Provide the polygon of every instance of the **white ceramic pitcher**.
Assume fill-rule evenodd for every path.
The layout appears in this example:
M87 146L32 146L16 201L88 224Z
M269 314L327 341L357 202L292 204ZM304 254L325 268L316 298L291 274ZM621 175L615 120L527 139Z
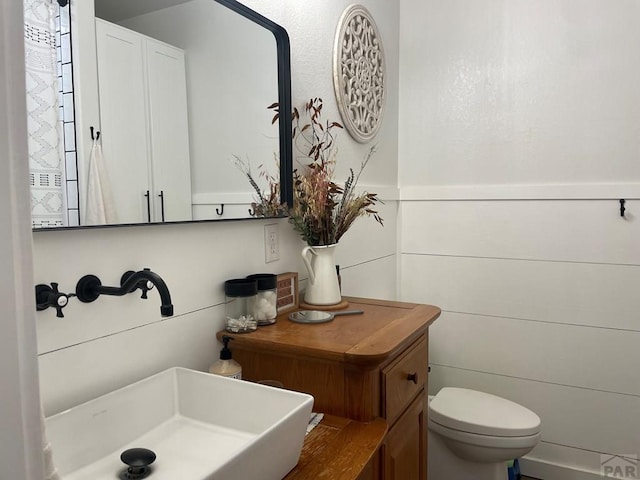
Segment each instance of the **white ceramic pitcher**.
M337 276L335 258L335 248L337 244L322 246L306 246L302 251L302 258L309 274L309 278L304 297L304 301L309 304L320 305L334 305L341 302L341 294Z

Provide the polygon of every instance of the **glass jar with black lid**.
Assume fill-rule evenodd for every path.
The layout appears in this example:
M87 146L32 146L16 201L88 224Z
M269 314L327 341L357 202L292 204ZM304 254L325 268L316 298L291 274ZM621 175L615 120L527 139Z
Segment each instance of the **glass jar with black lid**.
M245 333L255 331L258 325L257 321L253 313L253 307L258 289L257 280L245 278L243 279L233 279L225 281L224 287L225 293L225 328L228 332L235 333Z
M257 293L252 302L251 307L253 316L256 320L259 326L270 325L276 323L277 315L277 275L261 273L261 274L248 275L247 279L257 280Z

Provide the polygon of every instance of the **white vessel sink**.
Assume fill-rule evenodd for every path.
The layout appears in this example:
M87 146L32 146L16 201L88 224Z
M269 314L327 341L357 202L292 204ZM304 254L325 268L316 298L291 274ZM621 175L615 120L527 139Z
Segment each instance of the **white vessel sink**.
M313 396L181 368L172 368L45 419L47 434L52 445L55 464L64 480L121 480L127 467L120 461L120 454L126 449L139 447L152 450L157 457L147 478L151 480L278 480L284 477L298 462L313 403Z

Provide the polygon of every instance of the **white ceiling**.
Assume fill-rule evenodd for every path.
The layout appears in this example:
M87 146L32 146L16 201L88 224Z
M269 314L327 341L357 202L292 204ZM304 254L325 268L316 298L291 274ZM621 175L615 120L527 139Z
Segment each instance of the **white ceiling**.
M95 11L96 17L113 22L118 22L133 17L184 3L192 0L95 0Z

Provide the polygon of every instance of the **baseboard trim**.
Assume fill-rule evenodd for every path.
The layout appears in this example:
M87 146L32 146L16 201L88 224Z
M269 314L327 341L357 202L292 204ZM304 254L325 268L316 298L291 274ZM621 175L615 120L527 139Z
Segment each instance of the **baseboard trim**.
M523 457L519 459L520 469L523 475L544 480L602 480L603 476L599 473L580 469L566 465L562 465L546 462L540 459Z

